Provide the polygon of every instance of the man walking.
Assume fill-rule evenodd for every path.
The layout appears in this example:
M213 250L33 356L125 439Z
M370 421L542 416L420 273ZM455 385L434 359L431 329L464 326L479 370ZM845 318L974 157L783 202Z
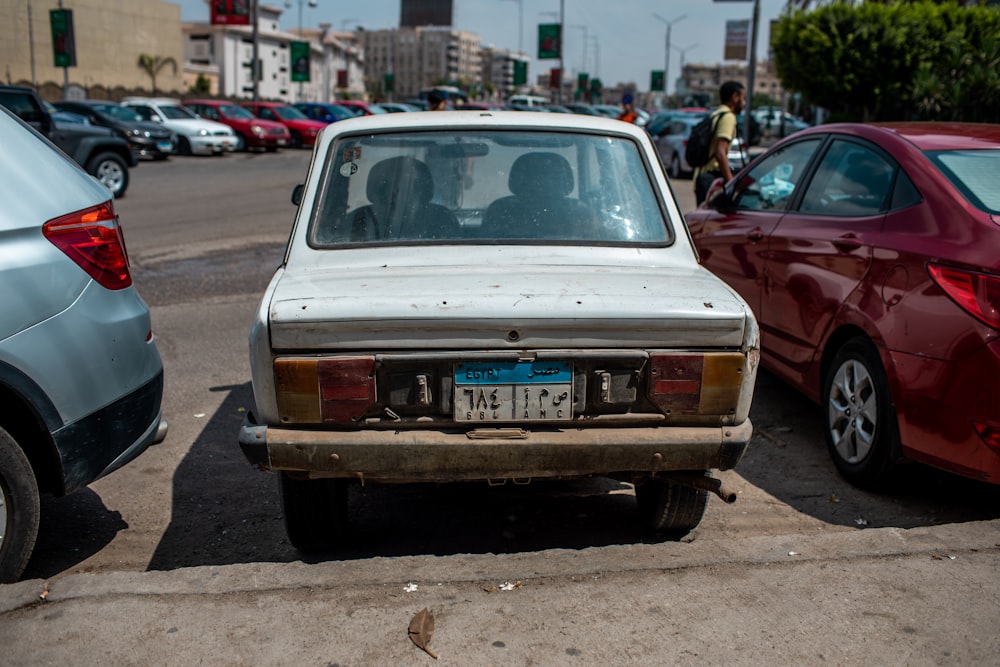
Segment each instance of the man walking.
M744 85L736 81L727 81L720 86L720 106L712 112L712 122L715 129L709 149L709 161L704 165L695 169L693 178L697 206L704 201L709 188L715 179L721 177L725 181L731 180L733 174L728 158L729 147L737 135L737 115L744 109L746 101L746 93Z

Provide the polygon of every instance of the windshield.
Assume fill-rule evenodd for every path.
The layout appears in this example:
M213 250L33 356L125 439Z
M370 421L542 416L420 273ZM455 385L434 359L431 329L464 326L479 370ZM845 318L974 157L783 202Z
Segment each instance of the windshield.
M96 112L102 115L116 120L133 122L142 120L141 116L131 109L117 104L100 104L93 107Z
M240 106L232 104L229 104L218 107L220 114L227 118L234 119L242 119L251 120L255 118L251 112Z
M1000 149L979 150L930 151L925 154L968 201L981 210L995 215L1000 214Z
M628 138L599 135L523 131L470 130L368 135L344 138L334 143L326 160L325 172L310 230L310 243L317 247L335 247L347 244L383 244L431 242L664 245L672 242L672 231L657 195L657 187L635 144Z
M188 119L196 119L197 115L186 108L179 105L161 105L159 108L164 117L171 120Z
M272 108L274 114L283 120L308 120L308 117L295 107L287 106L277 106Z

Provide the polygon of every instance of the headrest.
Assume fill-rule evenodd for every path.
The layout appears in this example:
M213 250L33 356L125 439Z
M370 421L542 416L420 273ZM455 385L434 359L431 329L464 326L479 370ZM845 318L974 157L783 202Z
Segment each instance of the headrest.
M397 198L417 204L426 204L430 202L434 193L433 179L426 164L413 158L401 156L384 160L375 164L370 171L366 185L366 193L370 202L386 203Z
M543 152L541 153L527 153L516 159L511 168L508 184L510 191L515 195L535 198L544 197L564 197L572 192L573 186L572 170L567 158L555 153Z

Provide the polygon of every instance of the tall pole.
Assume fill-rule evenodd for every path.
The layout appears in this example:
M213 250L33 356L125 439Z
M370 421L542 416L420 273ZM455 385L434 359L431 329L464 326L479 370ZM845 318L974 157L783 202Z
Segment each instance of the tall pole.
M518 24L519 28L518 51L520 54L524 54L523 47L523 0L511 0L519 3L519 15Z
M300 41L303 39L302 34L302 14L303 0L298 0L298 37ZM303 83L300 79L298 89L298 102L303 102Z
M259 35L258 22L258 12L259 0L252 0L252 19L253 23L252 28L252 63L251 72L253 96L253 102L259 101L259 83L258 68L259 54L258 39Z
M744 111L744 131L745 139L744 144L745 150L749 150L751 137L751 125L752 99L755 83L755 77L757 50L757 44L758 28L760 13L760 0L754 0L753 9L753 14L751 30L751 50L749 62L748 83L746 95L746 103Z
M559 80L557 83L557 102L562 103L562 77L564 65L564 57L565 23L565 15L564 8L565 0L560 0L560 17L559 22L560 26L559 49Z
M671 20L667 20L658 14L652 13L655 18L666 24L665 41L664 82L664 98L666 98L669 91L669 80L670 82L669 70L671 41L671 31L672 25L686 18L686 14L683 14Z
M33 28L32 13L31 0L27 0L27 9L29 41L31 76L32 86L37 88L35 61L35 57L33 35Z

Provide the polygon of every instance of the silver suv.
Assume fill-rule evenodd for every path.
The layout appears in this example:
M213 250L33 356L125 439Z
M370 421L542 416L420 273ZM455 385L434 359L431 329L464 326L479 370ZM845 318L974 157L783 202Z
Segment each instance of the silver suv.
M40 519L40 492L62 495L82 487L120 467L166 436L167 426L161 415L163 367L151 329L149 310L132 283L122 232L109 191L29 126L0 105L0 258L0 582L16 581L29 561Z

